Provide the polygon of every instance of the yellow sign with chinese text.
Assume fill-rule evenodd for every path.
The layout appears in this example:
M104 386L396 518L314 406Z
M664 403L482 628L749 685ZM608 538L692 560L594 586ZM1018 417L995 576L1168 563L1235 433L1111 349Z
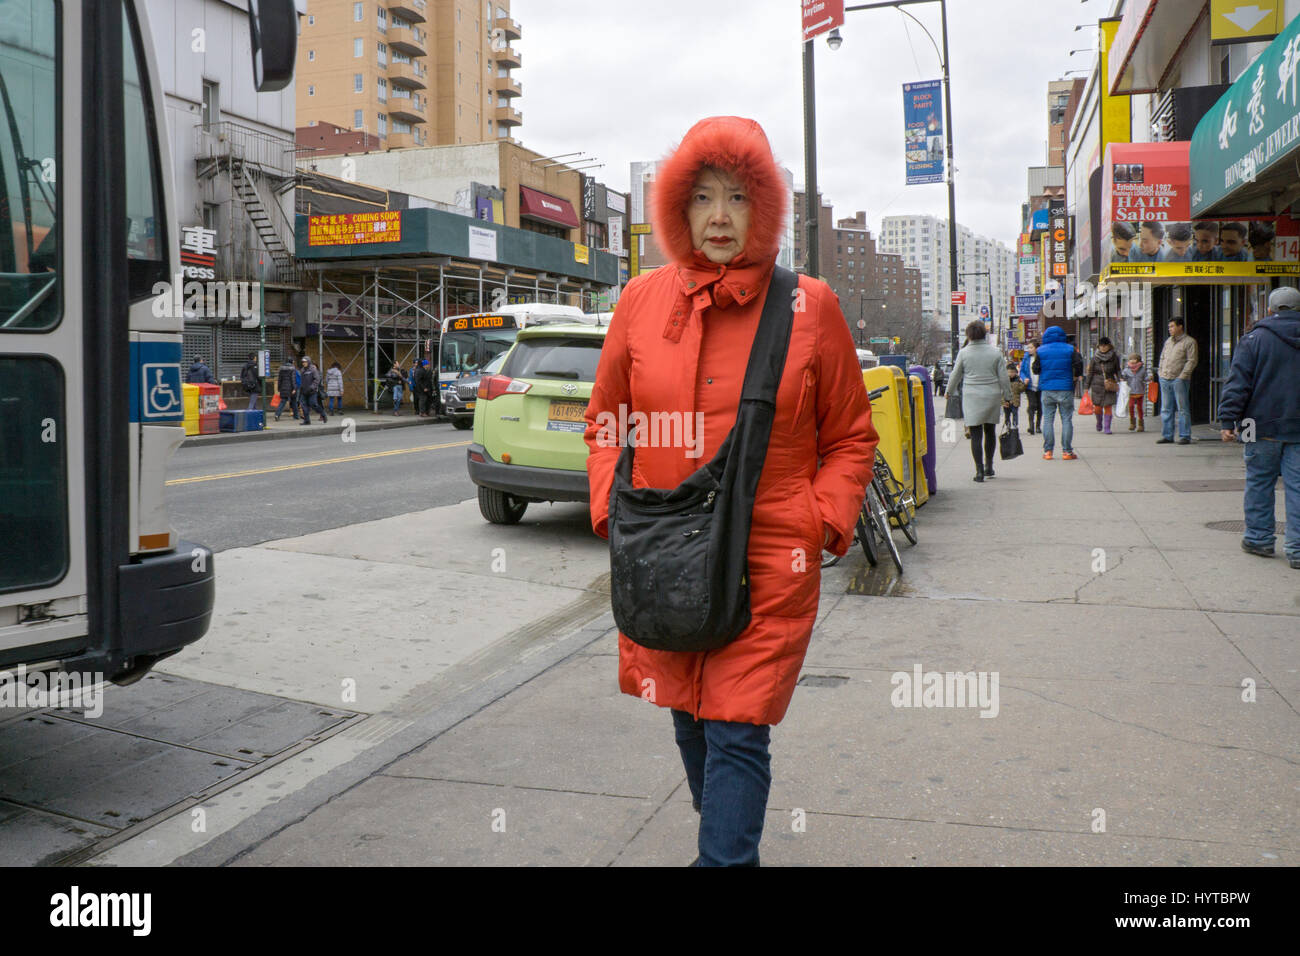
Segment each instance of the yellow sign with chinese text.
M574 243L574 258L576 263L589 264L589 247L585 245Z
M350 245L383 242L399 242L401 238L401 210L379 212L331 215L314 215L309 217L308 245Z

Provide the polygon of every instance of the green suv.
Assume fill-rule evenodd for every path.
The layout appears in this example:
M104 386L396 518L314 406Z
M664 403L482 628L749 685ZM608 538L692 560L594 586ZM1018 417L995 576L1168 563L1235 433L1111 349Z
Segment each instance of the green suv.
M586 466L588 450L583 439L585 415L608 325L563 324L538 325L521 330L498 375L485 375L479 382L473 424L473 440L467 452L469 477L477 485L480 510L486 520L499 524L517 524L530 501L589 501L589 490Z

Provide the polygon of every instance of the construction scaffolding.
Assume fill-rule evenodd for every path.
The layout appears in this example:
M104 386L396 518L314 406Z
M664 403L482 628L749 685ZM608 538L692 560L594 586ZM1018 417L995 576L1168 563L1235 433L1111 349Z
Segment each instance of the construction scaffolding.
M488 311L509 303L532 302L574 305L593 312L605 287L591 281L445 257L391 259L299 260L304 285L316 287L307 316L306 339L315 339L317 365L324 370L337 361L344 375L345 393L355 405L358 398L377 412L383 377L394 364L409 369L411 362L426 358L435 363L443 318Z

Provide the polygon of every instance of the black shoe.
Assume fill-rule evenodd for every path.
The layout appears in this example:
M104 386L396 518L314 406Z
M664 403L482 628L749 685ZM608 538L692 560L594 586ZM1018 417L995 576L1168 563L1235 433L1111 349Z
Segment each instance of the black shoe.
M1289 557L1289 564L1292 569L1300 570L1300 555L1295 557Z
M1241 545L1242 550L1247 553L1263 557L1273 558L1275 552L1273 547L1265 547L1252 544L1242 538ZM1292 559L1293 562L1297 559Z
M1181 445L1187 445L1191 443L1191 438L1181 438L1176 442Z
M1156 443L1159 444L1173 443L1173 439L1162 438L1158 439Z
M990 462L985 466L984 470L984 474L986 478L992 478L996 477L994 471L992 463Z
M978 471L975 475L973 479L976 482L981 482L981 483L985 480L985 476L982 471Z

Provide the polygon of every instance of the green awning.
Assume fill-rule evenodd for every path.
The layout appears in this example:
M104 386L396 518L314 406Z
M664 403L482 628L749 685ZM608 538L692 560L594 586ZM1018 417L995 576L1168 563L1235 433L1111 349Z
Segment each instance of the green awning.
M1300 157L1300 43L1300 16L1291 22L1199 122L1191 139L1190 161L1192 217L1274 213L1280 200L1288 205L1294 200L1298 179L1295 160Z

